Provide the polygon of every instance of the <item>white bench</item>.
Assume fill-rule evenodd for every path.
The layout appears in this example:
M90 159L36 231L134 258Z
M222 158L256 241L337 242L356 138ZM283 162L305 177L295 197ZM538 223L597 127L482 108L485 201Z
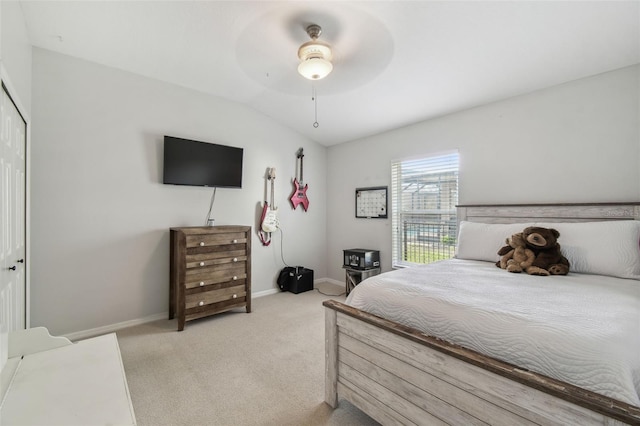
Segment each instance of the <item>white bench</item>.
M46 328L39 327L10 333L8 343L8 360L2 371L0 417L0 424L5 425L136 425L135 418L117 339L114 333L84 340L74 343L63 337L52 337Z

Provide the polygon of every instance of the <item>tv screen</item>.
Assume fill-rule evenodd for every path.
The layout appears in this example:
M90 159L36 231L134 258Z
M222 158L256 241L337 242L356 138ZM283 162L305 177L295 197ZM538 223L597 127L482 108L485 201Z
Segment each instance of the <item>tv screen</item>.
M164 136L164 155L163 184L238 188L242 188L243 149L235 147L184 139L170 136Z

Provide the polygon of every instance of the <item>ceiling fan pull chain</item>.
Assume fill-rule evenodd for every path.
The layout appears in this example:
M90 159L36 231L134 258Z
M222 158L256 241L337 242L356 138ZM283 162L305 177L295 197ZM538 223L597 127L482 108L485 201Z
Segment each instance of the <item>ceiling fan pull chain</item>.
M312 86L312 101L314 101L314 104L315 120L313 124L314 129L315 128L318 128L319 124L317 120L317 94L314 86Z

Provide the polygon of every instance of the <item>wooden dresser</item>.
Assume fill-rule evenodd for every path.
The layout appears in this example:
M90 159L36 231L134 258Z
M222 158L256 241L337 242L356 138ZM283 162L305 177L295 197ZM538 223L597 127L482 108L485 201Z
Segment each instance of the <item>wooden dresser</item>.
M169 319L178 318L178 332L184 329L185 322L241 307L246 307L246 313L251 312L251 226L213 226L211 227L183 227L170 229L170 296Z

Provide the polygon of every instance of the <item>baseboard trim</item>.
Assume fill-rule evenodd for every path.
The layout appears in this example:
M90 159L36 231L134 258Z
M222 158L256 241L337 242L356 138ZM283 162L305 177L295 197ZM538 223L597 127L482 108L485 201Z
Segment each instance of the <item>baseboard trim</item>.
M273 288L275 289L271 289L258 292L254 293L252 293L252 298L257 298L274 294L281 292L279 288Z
M76 341L111 333L126 328L151 322L163 319L168 319L168 311L137 319L122 322L95 328L62 335L72 341ZM280 292L279 288L271 289L252 293L252 298L257 298L275 294ZM345 286L342 282L326 278L314 280L314 284L325 282L342 286Z
M98 336L114 332L126 328L162 319L168 319L168 312L164 312L141 318L104 326L86 330L71 333L63 335L65 337L73 341L76 341Z
M343 287L345 286L345 282L329 278L325 278L323 279L314 281L317 282L317 281L329 283L338 286Z

